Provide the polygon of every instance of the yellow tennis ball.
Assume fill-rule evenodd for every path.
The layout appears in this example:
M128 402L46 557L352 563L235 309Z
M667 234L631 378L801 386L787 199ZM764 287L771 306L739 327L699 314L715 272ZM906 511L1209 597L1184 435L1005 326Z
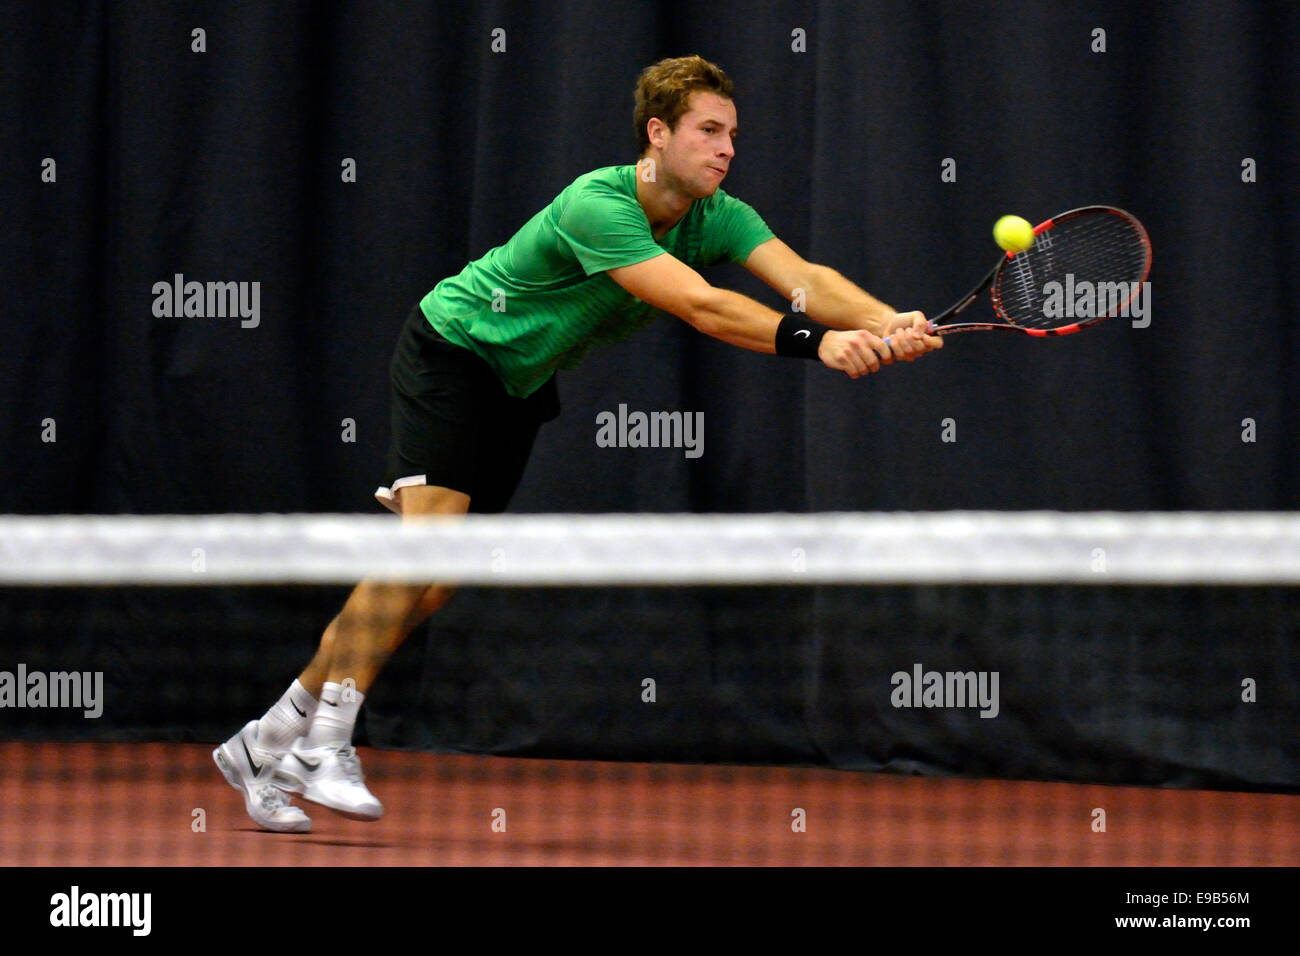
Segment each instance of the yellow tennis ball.
M996 242L999 247L1009 252L1022 252L1030 248L1034 242L1033 228L1028 221L1018 216L1006 215L998 219L994 226L993 233Z

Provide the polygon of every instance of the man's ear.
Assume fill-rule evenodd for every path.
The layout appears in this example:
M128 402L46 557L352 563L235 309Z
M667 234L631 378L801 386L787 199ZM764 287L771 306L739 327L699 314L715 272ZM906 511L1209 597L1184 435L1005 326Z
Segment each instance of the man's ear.
M648 138L651 144L658 148L662 149L664 136L669 132L667 125L662 120L657 117L653 117L647 121L647 128Z

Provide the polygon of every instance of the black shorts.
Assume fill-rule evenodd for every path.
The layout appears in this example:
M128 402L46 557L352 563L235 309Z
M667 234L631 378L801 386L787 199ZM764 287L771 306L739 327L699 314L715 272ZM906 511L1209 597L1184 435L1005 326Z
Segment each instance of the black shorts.
M391 434L384 485L376 491L376 498L389 509L400 512L394 492L410 485L441 486L468 494L471 513L503 512L519 483L540 425L558 416L560 407L554 375L526 399L510 396L492 368L476 354L443 338L428 322L417 303L405 322L391 363Z

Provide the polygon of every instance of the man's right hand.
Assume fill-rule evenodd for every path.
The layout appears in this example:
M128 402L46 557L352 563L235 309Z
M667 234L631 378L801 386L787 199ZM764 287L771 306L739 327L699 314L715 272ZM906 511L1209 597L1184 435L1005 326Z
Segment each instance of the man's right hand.
M892 363L894 357L889 344L879 337L865 330L840 331L830 329L822 337L818 350L818 357L826 367L844 372L854 379L878 371L882 365Z

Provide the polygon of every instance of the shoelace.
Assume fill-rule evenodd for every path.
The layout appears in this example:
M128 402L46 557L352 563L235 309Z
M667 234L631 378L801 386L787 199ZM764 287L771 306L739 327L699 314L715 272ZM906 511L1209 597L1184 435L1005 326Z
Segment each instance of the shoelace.
M337 751L337 756L342 767L349 779L359 783L363 781L363 774L354 748L350 746Z

